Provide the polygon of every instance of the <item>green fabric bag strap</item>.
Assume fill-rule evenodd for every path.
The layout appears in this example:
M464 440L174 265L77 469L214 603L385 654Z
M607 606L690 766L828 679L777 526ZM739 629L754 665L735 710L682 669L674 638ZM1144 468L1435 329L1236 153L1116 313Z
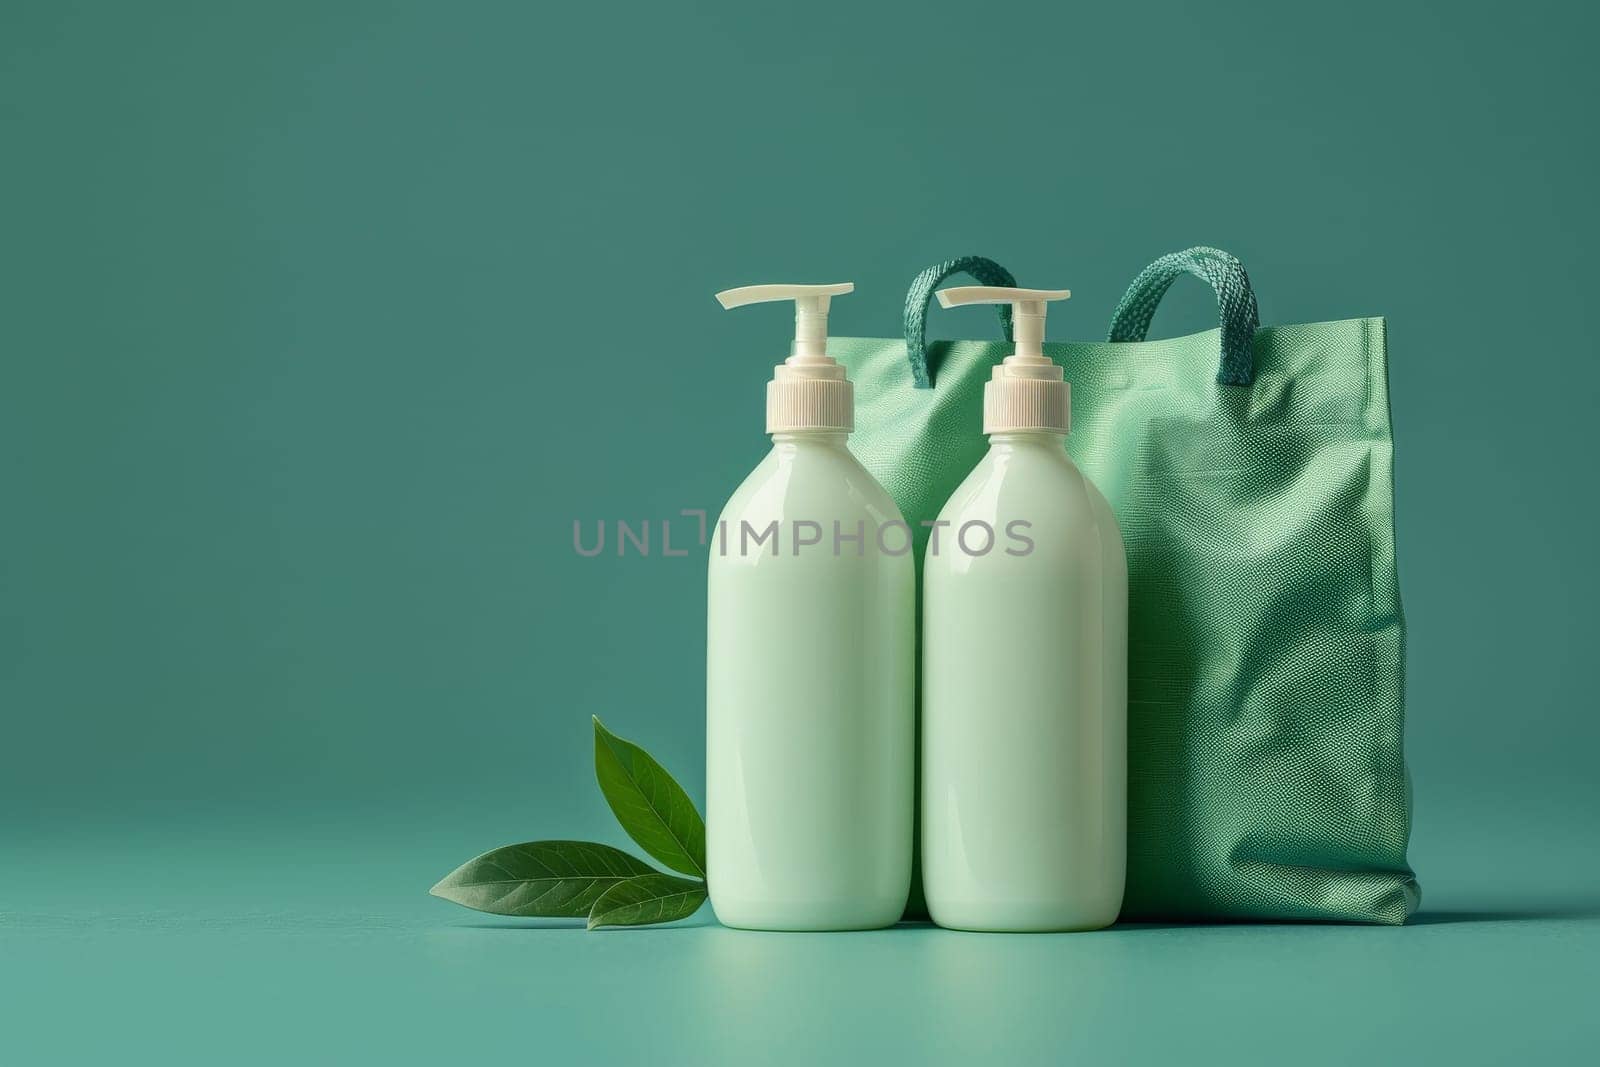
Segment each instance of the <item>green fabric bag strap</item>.
M1221 360L1217 379L1221 384L1248 386L1254 381L1253 340L1260 321L1257 302L1244 267L1237 258L1216 248L1198 246L1164 256L1144 268L1128 288L1113 315L1108 342L1145 341L1155 312L1166 291L1181 274L1189 273L1207 282L1215 291L1221 323Z
M906 348L916 388L930 389L933 385L928 363L925 334L927 312L936 288L951 275L965 272L984 286L1016 287L1014 275L997 263L982 256L966 256L953 259L927 268L916 276L907 294L904 313ZM1010 305L998 305L999 317L1006 342L1012 340Z

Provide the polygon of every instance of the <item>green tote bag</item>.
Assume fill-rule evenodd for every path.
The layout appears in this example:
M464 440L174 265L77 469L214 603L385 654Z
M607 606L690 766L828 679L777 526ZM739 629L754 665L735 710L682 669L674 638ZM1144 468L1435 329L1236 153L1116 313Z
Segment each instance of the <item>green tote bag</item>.
M1418 905L1418 886L1406 859L1411 797L1402 752L1404 631L1395 573L1391 442L1384 321L1378 318L1259 328L1255 298L1241 263L1216 249L1195 248L1158 259L1135 279L1117 309L1106 343L1046 343L1071 384L1072 424L1067 451L1110 500L1124 535L1130 573L1128 870L1123 920L1331 920L1401 924ZM919 567L930 521L988 448L981 434L982 385L1010 347L998 342L924 342L925 317L934 287L958 272L990 285L1016 285L1010 273L987 259L968 257L931 267L914 281L905 306L906 341L836 338L829 345L856 385L856 428L851 447L898 503L913 531ZM1144 340L1156 306L1173 281L1186 272L1205 280L1216 292L1221 327L1175 340ZM908 916L923 915L920 885L914 886Z

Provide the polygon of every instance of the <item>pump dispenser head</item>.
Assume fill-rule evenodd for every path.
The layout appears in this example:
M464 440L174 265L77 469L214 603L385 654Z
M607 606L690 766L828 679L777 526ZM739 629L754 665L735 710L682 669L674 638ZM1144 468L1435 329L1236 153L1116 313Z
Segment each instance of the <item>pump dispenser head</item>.
M824 285L755 285L718 292L715 297L726 310L754 303L790 300L795 302L795 334L789 358L775 369L774 378L767 386L767 434L805 430L832 430L848 432L853 429L853 387L845 376L845 369L826 354L827 318L831 297L853 292L853 282Z
M1070 298L1070 290L1045 290L974 286L941 290L936 294L943 308L972 304L1012 304L1015 351L993 370L991 380L985 385L983 433L1035 430L1066 434L1070 426L1070 385L1064 381L1063 369L1042 354L1047 302Z

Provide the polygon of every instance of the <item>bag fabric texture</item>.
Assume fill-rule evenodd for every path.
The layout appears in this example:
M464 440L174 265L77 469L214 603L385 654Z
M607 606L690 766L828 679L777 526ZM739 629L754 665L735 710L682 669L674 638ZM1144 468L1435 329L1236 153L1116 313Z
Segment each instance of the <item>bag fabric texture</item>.
M1159 259L1134 279L1103 343L1045 343L1071 384L1070 456L1112 503L1129 560L1128 869L1122 920L1316 920L1402 924L1418 905L1419 887L1406 859L1411 799L1403 755L1404 626L1395 572L1392 449L1383 318L1259 328L1250 280L1236 258L1216 249L1194 248ZM989 447L981 433L982 387L1010 345L969 341L924 343L929 298L944 279L963 272L988 285L1015 285L1010 274L990 260L968 256L924 270L907 295L905 340L834 338L829 349L855 382L857 425L851 447L897 502L912 530L919 575L930 522ZM1156 307L1172 282L1187 272L1205 280L1217 293L1220 328L1185 338L1144 340ZM926 915L917 878L907 917Z

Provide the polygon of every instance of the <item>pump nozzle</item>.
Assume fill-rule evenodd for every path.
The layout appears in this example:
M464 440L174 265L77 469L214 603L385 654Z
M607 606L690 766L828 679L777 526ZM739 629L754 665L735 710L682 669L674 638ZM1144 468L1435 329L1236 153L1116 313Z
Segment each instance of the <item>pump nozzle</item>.
M768 384L767 425L769 433L808 429L849 430L853 428L853 391L843 368L826 354L827 318L831 297L853 292L853 282L822 285L753 285L718 292L715 299L726 309L762 302L792 300L795 304L795 333L789 358L775 369L774 380Z
M971 304L1011 304L1013 309L1013 335L1016 350L993 369L991 381L985 385L984 433L1024 430L1039 430L1066 434L1070 424L1070 386L1064 380L1062 369L1044 355L1042 348L1047 303L1070 298L1070 291L975 286L950 288L936 292L942 308Z
M853 292L853 282L821 285L797 285L775 284L745 286L716 293L716 298L726 310L754 303L793 300L795 304L795 334L790 363L816 362L826 358L827 319L831 297Z
M942 307L947 308L970 304L1011 304L1013 308L1013 335L1015 343L1014 356L1006 360L1034 362L1043 360L1042 346L1047 302L1070 298L1070 290L1045 290L999 287L970 286L941 290L936 293Z

